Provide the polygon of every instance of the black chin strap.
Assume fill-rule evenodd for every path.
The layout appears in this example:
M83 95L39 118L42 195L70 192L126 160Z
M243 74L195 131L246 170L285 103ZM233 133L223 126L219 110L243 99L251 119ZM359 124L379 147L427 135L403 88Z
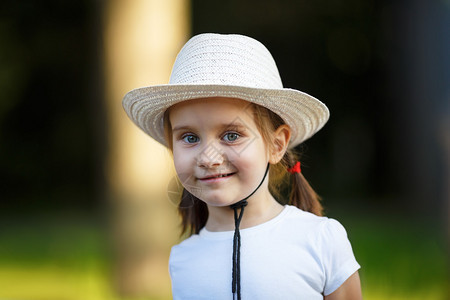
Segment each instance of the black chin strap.
M268 164L262 180L253 192L249 195L243 199L229 206L234 210L235 229L233 241L233 254L232 261L233 265L232 270L232 288L233 298L237 297L238 300L242 299L241 298L240 273L240 251L241 241L239 228L243 215L245 206L248 204L247 199L249 198L257 191L264 181L268 173L270 164ZM238 209L240 209L240 212L238 216Z

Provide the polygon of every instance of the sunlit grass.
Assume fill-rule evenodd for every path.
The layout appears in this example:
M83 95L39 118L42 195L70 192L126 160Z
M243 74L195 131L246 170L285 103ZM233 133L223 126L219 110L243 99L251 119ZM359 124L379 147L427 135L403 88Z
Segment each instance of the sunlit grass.
M0 223L0 299L35 300L158 300L171 299L171 295L162 293L158 288L162 283L152 285L155 292L147 297L139 298L124 298L118 296L112 283L110 250L107 246L104 228L97 223L88 221L82 218L72 218L71 221L40 219L26 223L17 221ZM448 300L448 259L441 234L433 225L429 226L422 223L395 222L391 220L367 219L363 220L340 218L347 229L356 255L362 267L360 272L365 300Z
M159 291L155 291L155 296L141 297L119 297L113 288L108 274L99 266L92 265L91 267L83 271L66 269L62 269L57 267L43 266L40 267L36 266L31 267L21 266L0 267L0 299L43 300L158 300L171 299L171 295L161 296Z
M35 266L31 267L23 266L10 266L0 268L0 294L3 299L9 299L62 300L83 299L87 300L108 299L115 299L104 273L100 268L93 266L82 272L74 270L59 268L56 266Z
M106 228L105 224L86 217L63 215L63 218L47 217L37 218L33 220L0 220L0 300L136 300L162 300L171 299L171 295L162 293L168 288L159 290L156 284L149 283L155 290L154 294L146 297L123 297L119 296L114 286L112 257L107 236L111 233Z
M403 291L405 290L399 291L393 291L389 288L385 290L382 288L377 288L373 290L365 290L363 294L363 299L366 300L446 300L448 299L445 294L442 288L430 287L430 291Z

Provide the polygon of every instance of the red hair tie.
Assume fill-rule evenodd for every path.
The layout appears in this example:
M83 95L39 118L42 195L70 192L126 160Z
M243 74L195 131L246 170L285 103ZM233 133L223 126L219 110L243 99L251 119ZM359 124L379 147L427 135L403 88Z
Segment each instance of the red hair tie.
M297 161L295 165L291 168L288 168L287 171L292 174L299 173L301 173L301 165L299 161Z

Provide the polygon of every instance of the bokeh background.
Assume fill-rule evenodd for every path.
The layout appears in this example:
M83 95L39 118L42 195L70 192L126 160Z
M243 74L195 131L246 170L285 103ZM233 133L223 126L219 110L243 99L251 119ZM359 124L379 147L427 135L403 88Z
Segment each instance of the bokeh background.
M322 131L299 148L303 155L302 171L324 200L327 215L337 219L346 227L356 256L362 267L360 271L365 299L449 299L450 105L450 2L446 0L279 0L208 1L192 0L120 0L64 1L2 0L0 8L0 299L66 300L113 299L171 299L167 262L171 245L180 241L176 208L168 193L173 191L174 176L169 155L128 121L121 107L121 99L126 92L136 87L167 82L175 55L189 37L200 32L242 33L258 39L270 49L277 63L285 86L302 90L322 100L331 109L331 119Z

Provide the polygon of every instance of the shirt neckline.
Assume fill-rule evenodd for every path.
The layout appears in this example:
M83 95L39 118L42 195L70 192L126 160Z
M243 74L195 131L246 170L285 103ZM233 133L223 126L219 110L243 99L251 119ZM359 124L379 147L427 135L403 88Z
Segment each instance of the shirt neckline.
M273 226L281 220L282 220L285 215L288 214L291 209L290 205L285 205L282 211L278 215L271 219L263 223L250 227L244 229L240 229L241 236L245 236L251 234L253 234L259 231L265 230ZM205 227L200 230L199 235L201 238L212 239L227 239L232 238L234 234L234 230L230 231L208 231Z

